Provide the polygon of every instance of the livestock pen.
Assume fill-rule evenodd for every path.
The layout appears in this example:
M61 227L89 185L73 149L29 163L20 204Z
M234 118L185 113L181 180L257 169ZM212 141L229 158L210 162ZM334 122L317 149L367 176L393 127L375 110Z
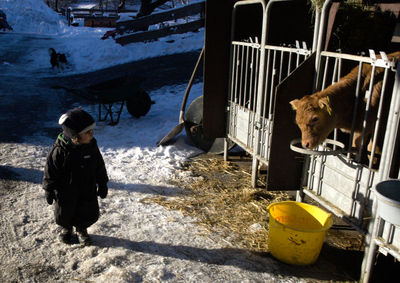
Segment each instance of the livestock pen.
M361 281L368 282L371 274L373 259L377 249L382 254L390 254L400 261L400 247L399 226L384 220L376 212L377 201L374 187L382 181L400 178L399 166L400 162L400 125L400 74L397 62L389 59L386 54L377 49L378 57L373 50L366 56L324 51L323 43L327 37L327 24L332 1L325 1L324 6L316 10L314 37L311 50L307 49L306 44L298 44L294 46L269 44L268 31L275 27L270 23L271 11L276 3L288 5L292 1L238 1L234 6L232 20L229 91L227 101L227 138L238 144L253 157L252 182L256 186L257 169L260 162L267 166L266 190L297 190L297 201L303 201L306 195L346 222L365 237L366 245L361 273ZM297 143L301 133L295 124L289 101L322 90L337 82L355 66L359 66L353 114L352 131L346 135L337 130L330 135L328 140L316 150L304 149ZM257 7L261 19L257 36L244 36L234 30L240 24L240 10L249 6ZM357 106L357 101L360 96L366 102L361 143L361 148L353 149L352 143ZM377 82L382 84L377 114L371 114L371 96ZM374 133L371 139L372 148L368 154L366 147L369 138L365 129L367 121L374 120ZM360 71L367 66L371 66L371 78L368 85L363 90ZM228 160L228 149L223 154Z
M371 57L354 56L343 54L336 54L329 52L322 52L318 75L322 79L321 86L315 91L325 89L328 78L331 83L335 83L340 75L340 66L346 65L344 61L351 61L357 63L361 68L362 64L371 64L374 73L377 68L384 68L383 88L380 97L378 114L373 118L375 122L375 131L372 139L373 145L369 157L364 146L356 151L351 145L354 130L347 135L343 135L336 129L331 137L332 141L340 142L343 148L339 148L335 143L329 141L316 150L308 150L293 146L292 149L307 156L305 163L301 189L298 195L298 200L303 200L304 194L310 197L341 218L367 237L367 244L371 241L372 226L375 220L374 195L374 187L381 181L391 178L399 178L398 132L399 128L399 95L398 91L399 75L392 82L389 78L397 74L398 66L390 60L377 59L372 52ZM398 231L393 225L386 223L381 235L384 239L381 247L387 247L389 243L392 248L392 254L398 258L399 238L395 236ZM366 96L367 110L371 104L371 95L374 87L373 80L378 78L375 74L371 80L371 84L365 92L361 93L361 87L357 88L355 96L359 95ZM375 155L379 136L384 136L382 152L379 158ZM384 109L383 99L391 101L389 110ZM364 132L362 138L364 144L368 142ZM393 93L384 93L385 89L393 89ZM384 119L385 111L389 111L388 119ZM364 121L371 115L366 111ZM374 162L379 159L379 166ZM370 272L365 268L363 272Z

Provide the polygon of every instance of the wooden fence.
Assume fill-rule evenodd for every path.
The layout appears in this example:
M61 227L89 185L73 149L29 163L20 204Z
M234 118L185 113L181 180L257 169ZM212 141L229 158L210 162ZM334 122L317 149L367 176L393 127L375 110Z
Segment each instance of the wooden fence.
M200 2L164 12L126 21L120 21L116 23L117 34L122 35L116 38L116 42L122 45L149 40L152 40L174 34L187 33L185 32L195 31L204 26L205 2ZM148 27L152 25L168 21L173 21L195 15L199 15L199 19L189 22L160 28L156 30L147 31ZM123 35L127 33L130 34Z

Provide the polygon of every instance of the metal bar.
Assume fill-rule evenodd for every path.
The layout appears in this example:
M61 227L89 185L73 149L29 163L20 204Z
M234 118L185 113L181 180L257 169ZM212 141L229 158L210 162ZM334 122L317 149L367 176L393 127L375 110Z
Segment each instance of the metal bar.
M235 65L235 78L234 95L234 100L232 100L236 103L238 103L238 75L239 63L238 59L240 51L239 48L239 46L237 46L236 53L236 55L234 59Z
M379 228L380 222L380 217L375 217L376 213L377 203L375 197L373 204L372 212L372 216L370 225L372 225L372 229L371 233L367 234L365 239L366 243L366 247L364 253L364 257L362 262L360 282L364 283L368 283L370 278L373 264L373 259L376 253L377 247L376 242L374 239L376 236Z
M268 94L268 88L270 81L270 77L271 79L271 83L272 85L273 77L273 66L272 69L272 76L270 76L270 64L271 50L267 49L266 62L266 72L264 90L264 97L263 101L264 105L263 110L263 117L268 117L265 115L266 109L265 110Z
M234 101L234 84L236 83L235 76L235 69L236 63L235 65L236 59L236 52L237 46L235 45L233 45L233 50L231 58L231 80L230 95L230 101Z
M309 173L309 177L308 184L310 187L310 189L313 189L314 185L314 178L316 163L317 162L316 157L317 156L313 155L311 157L311 164Z
M350 135L349 144L348 148L351 149L353 145L354 132L355 128L356 119L358 106L359 102L360 88L361 77L363 65L360 61L359 66L357 78L357 82L355 96L355 101L354 105L353 110L352 122ZM350 157L350 151L347 156L349 159Z
M332 80L332 85L336 83L339 80L335 77L338 77L339 72L340 73L338 69L339 67L339 60L337 57L334 62L334 66ZM335 127L334 131L334 135L333 139L336 140L337 140L337 131L338 131ZM336 145L334 145L333 149L336 150Z
M361 142L358 154L356 160L358 162L360 162L363 149L365 143L366 125L370 108L372 94L374 82L374 76L376 67L373 64L371 72L371 77L369 87L370 88L366 91L368 92L368 96L366 105L364 118L363 123L363 127L362 131Z
M224 161L228 161L228 142L227 140L229 139L225 138L224 139L224 151L223 158L224 156Z
M271 150L270 151L271 145L271 140L273 128L273 122L272 120L268 120L267 126L268 124L267 137L267 151L266 160L269 162Z
M310 156L306 156L305 159L305 161L302 170L302 176L300 189L297 191L296 196L296 201L300 201L300 202L304 201L305 193L304 194L304 189L307 185L308 175L308 168L310 168L311 160Z
M368 63L369 64L373 63L373 59L369 57L364 56L354 55L342 53L338 53L327 51L322 51L321 54L321 56L328 57L346 59L344 60L357 61L364 63Z
M247 93L248 77L249 59L249 47L243 47L246 51L245 70L245 74L244 91L244 96L243 107L246 107L248 92Z
M385 69L384 74L379 103L377 115L375 123L375 126L374 133L372 141L373 141L372 145L370 158L369 163L369 169L370 167L371 169L374 164L375 151L376 149L377 138L379 134L379 128L381 121L381 116L383 104L383 101L385 97L385 89L387 80L388 70L389 69ZM372 91L371 96L373 93Z
M316 9L315 13L315 17L313 37L312 48L312 52L315 52L317 48L317 44L319 31L321 16L321 8L317 6Z
M267 113L267 109L268 99L271 97L269 92L268 91L268 84L270 76L269 77L270 64L269 66L270 54L270 50L268 50L268 58L265 59L266 63L265 72L266 72L264 88L262 100L261 124L261 126L259 130L261 134L260 141L260 157L264 157L264 153L266 152L266 145L268 142L268 137L267 133L269 125L267 118L268 117ZM274 79L273 75L272 76L271 80L271 84L273 83ZM274 57L276 52L277 51L274 51ZM272 73L273 74L273 70Z
M326 157L325 155L318 157L321 159L320 163L320 167L318 179L317 190L317 195L321 195L323 182L324 170L324 166L326 162Z
M268 120L267 119L268 115L266 113L266 107L268 96L269 83L271 80L271 86L273 83L274 77L273 73L274 73L273 69L274 69L273 65L271 70L270 60L271 62L271 49L266 49L267 50L266 65L266 76L264 90L264 97L263 101L264 105L263 110L263 132L264 130L263 136L263 140L262 140L264 151L263 149L262 154L266 152L266 156L268 156L268 150L270 141L268 132L270 128L270 124ZM274 51L274 57L275 55L276 50ZM272 75L271 77L270 75L270 70ZM265 149L265 144L267 147L267 149ZM267 159L267 157L264 158Z
M273 96L275 86L274 81L275 83L276 69L276 51L274 51L273 61L272 66L271 83L270 88L270 94L269 111L268 113L270 114L269 118L272 119L273 103L274 94Z
M240 51L241 56L240 63L240 67L239 84L239 103L238 101L239 106L243 106L242 102L242 98L244 94L243 91L244 86L243 85L243 76L244 70L243 72L244 60L244 46L240 46Z
M353 199L350 215L353 216L354 216L356 212L356 207L355 202L357 199L358 194L360 190L360 185L362 174L362 169L361 167L357 167L356 172L356 176L354 184L354 188L352 196L352 201Z
M289 51L288 58L288 65L287 72L287 76L289 76L291 72L291 67L292 53L293 52Z
M337 137L338 129L336 128L335 127L334 132L333 140L337 141ZM337 147L334 143L333 148L334 151L335 149L336 151Z
M326 0L323 5L322 9L318 35L318 41L316 47L316 58L315 67L318 73L320 61L320 57L322 50L322 42L324 38L325 31L327 19L329 17L328 12L329 14L329 9L331 2L331 0Z
M254 49L255 48L251 47L251 56L250 71L250 75L249 92L249 100L248 107L250 110L251 105L253 90L253 74L254 68L258 67L255 65L254 58Z
M300 47L296 48L293 47L279 46L265 44L264 48L266 49L279 51L290 52L294 52L298 54L303 55L309 56L311 53L311 51L304 49ZM260 48L260 44L256 42L246 42L236 41L232 41L232 45L236 45L247 46L255 48ZM334 53L329 53L332 54L336 54Z
M231 44L234 45L246 46L255 48L259 48L260 46L260 44L256 42L251 42L253 41L249 42L239 41L232 40Z
M280 53L280 60L279 73L279 77L278 82L280 82L282 78L283 64L284 54L282 50Z
M371 170L368 170L368 181L363 202L361 202L360 212L360 216L362 220L364 219L365 209L369 201L371 192L371 189L373 185L373 181L375 176L375 172Z
M254 116L256 111L256 106L258 94L257 89L259 78L260 66L259 61L260 63L260 53L261 53L260 49L257 49L256 56L256 67L257 65L256 71L254 85L254 91L253 106L252 111L254 112ZM253 121L255 121L255 116Z
M329 58L327 56L325 63L324 71L323 76L322 84L321 89L322 90L326 88L326 84L328 69L329 62Z
M332 77L332 81L331 83L332 85L336 83L337 81L335 77L337 76L338 70L338 59L336 56L334 63L333 73Z
M381 181L388 179L392 164L396 138L397 132L399 128L400 120L400 63L398 63L397 66L395 81L392 96L391 105L388 116L387 128L382 151L382 157L380 169L382 173L380 180ZM400 178L400 170L397 178Z

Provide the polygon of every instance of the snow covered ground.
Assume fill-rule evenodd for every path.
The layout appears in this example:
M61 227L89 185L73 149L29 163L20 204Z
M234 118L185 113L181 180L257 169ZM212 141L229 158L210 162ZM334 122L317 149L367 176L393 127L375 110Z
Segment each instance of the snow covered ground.
M170 54L179 53L201 49L203 45L204 37L204 32L172 35L167 38L161 38L157 41L149 43L141 43L131 44L128 48L115 43L114 39L99 40L110 28L68 27L65 17L61 17L52 10L40 0L0 0L0 9L6 13L8 22L13 28L15 33L28 33L35 36L36 35L45 36L49 38L57 38L58 43L56 49L56 51L67 55L70 66L67 70L66 74L88 72L123 63ZM29 69L37 69L41 70L48 69L48 52L46 48L41 48L29 53L26 66ZM192 0L191 2L198 2L201 0Z
M183 216L179 211L169 211L161 206L140 201L151 195L173 196L181 189L168 184L174 178L192 178L178 168L180 163L200 151L187 143L184 135L180 135L173 145L157 148L155 143L177 124L179 107L186 85L176 85L163 88L150 92L152 99L164 102L155 104L147 115L140 119L134 119L124 110L119 125L112 127L99 121L94 133L104 157L110 179L108 198L100 200L101 216L98 222L89 228L89 233L93 236L94 244L89 247L82 247L78 244L68 245L61 244L57 238L58 228L53 219L52 207L47 205L41 186L42 172L46 156L56 136L44 134L24 137L24 142L0 142L0 226L0 282L266 282L300 282L305 281L284 273L284 267L271 258L258 256L242 249L235 248L226 241L194 224L194 219ZM0 59L0 72L9 76L62 76L75 73L84 73L116 64L167 54L200 49L203 44L204 32L173 36L175 43L167 43L165 39L151 43L140 43L121 47L111 39L103 41L99 39L107 29L78 28L66 26L64 19L57 15L40 0L0 0L0 9L6 13L15 34L30 34L30 52L23 61L3 53ZM46 48L35 48L35 38L46 38L68 56L72 65L64 74L50 70ZM202 94L202 84L197 84L192 87L191 100ZM7 96L16 95L0 90L1 103L7 103ZM62 114L56 104L50 111L57 117ZM96 108L86 105L84 109L95 115ZM43 126L57 128L57 119ZM46 93L40 94L33 89L32 94L45 99Z

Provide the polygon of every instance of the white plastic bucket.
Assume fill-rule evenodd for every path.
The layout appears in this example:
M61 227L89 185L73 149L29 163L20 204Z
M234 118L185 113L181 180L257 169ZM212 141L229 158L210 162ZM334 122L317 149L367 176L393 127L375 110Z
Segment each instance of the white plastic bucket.
M378 203L377 208L377 215L386 221L392 224L400 226L400 180L389 180L378 183L375 188Z

